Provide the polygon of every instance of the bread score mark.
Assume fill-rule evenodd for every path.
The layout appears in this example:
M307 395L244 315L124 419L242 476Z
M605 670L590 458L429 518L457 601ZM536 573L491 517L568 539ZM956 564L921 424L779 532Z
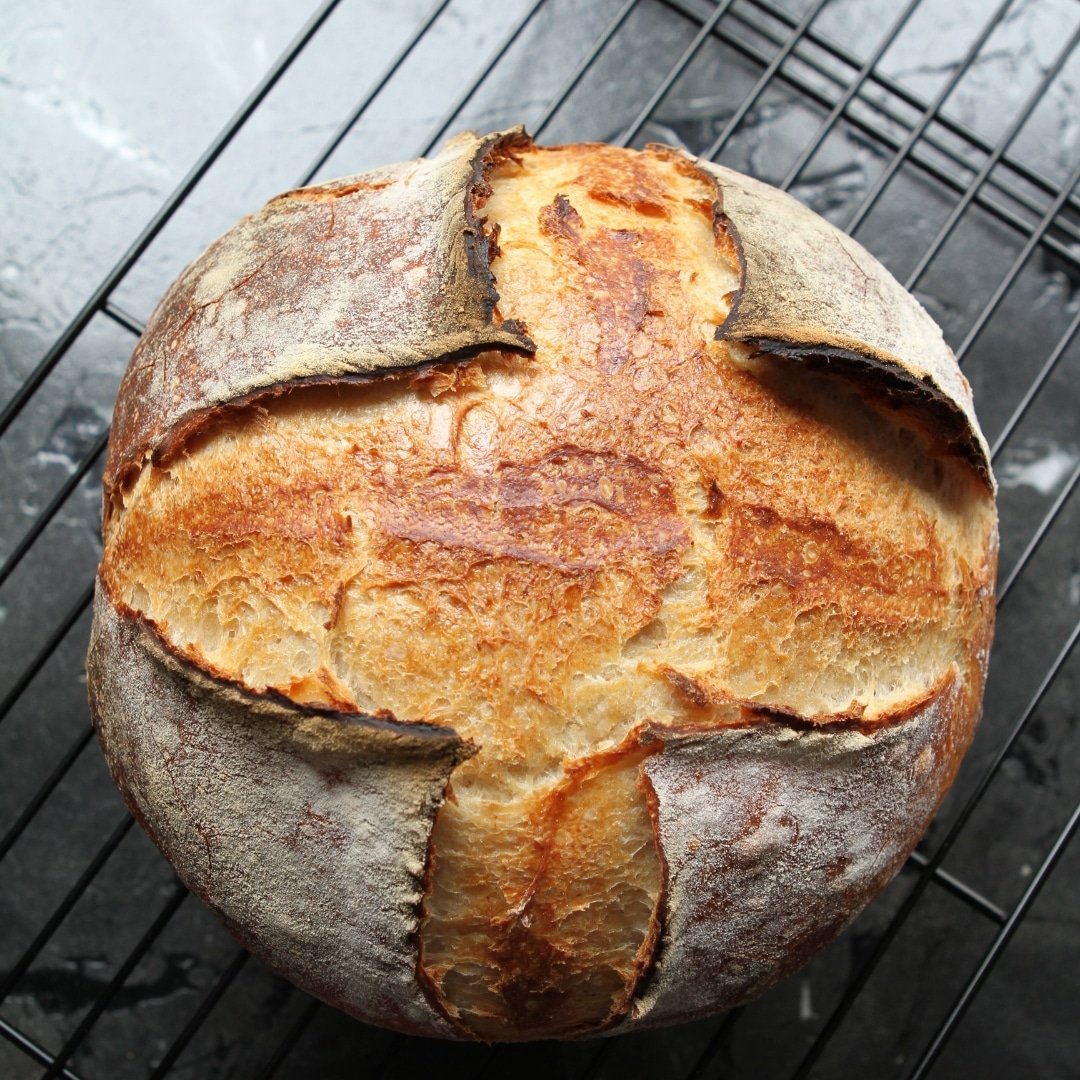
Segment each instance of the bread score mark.
M656 822L651 803L654 798L643 762L663 746L642 727L629 732L621 745L567 765L562 779L531 811L530 869L513 893L503 914L487 924L480 916L469 926L458 924L455 935L442 941L429 931L418 936L418 977L442 1012L469 1037L502 1038L509 1022L520 1039L550 1033L554 1017L565 1036L595 1032L623 1019L650 965L662 927L662 911L654 897L663 893L664 859L657 847L654 860L639 860L639 896L633 898L648 916L632 964L611 966L595 948L596 918L588 909L604 905L605 882L612 866L625 862L628 836L655 846ZM447 973L470 962L462 953L462 940L478 933L484 937L483 956L497 960L498 971L489 984L490 999L472 995L468 1009L445 992ZM440 826L437 821L429 848L422 919L430 918L435 883L440 874ZM608 801L614 813L604 813L609 804L588 789L626 789L626 793ZM623 906L610 900L612 920L624 915ZM452 780L448 789L448 809L455 805Z
M917 302L863 247L785 192L715 163L671 150L712 180L717 190L717 228L740 267L740 280L728 316L716 331L717 339L745 344L793 362L828 364L860 380L879 380L903 397L907 408L927 414L947 432L950 451L967 459L993 494L996 489L988 447L976 420L970 387L937 325ZM831 283L827 293L819 287L824 277Z
M99 586L87 665L88 686L96 731L129 808L187 884L262 961L330 1003L359 1016L379 1015L390 1026L452 1037L455 1032L428 1003L413 976L415 912L409 903L384 903L389 885L394 896L419 897L423 847L453 767L470 752L453 732L441 728L301 706L272 694L254 694L234 681L211 677L188 661L139 614L117 604ZM415 853L387 862L389 854Z
M135 628L140 647L159 665L180 677L192 693L219 698L254 714L279 715L291 720L300 742L307 742L312 750L357 753L372 760L395 759L402 755L443 756L449 754L455 765L474 755L478 748L447 727L413 720L403 721L386 709L366 713L350 701L335 709L301 701L274 687L255 688L215 665L193 644L179 646L171 637L167 628L117 597L104 578L97 583L102 598L122 620Z

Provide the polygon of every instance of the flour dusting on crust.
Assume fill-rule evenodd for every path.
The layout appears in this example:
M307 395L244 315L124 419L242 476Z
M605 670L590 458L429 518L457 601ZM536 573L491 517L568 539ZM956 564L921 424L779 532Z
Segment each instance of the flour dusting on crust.
M668 873L665 926L653 972L634 1007L634 1019L645 1026L695 1018L749 1001L799 967L831 940L892 876L909 853L911 837L921 835L940 800L955 767L943 748L960 692L955 671L929 705L904 723L877 731L785 729L772 726L672 737L657 731L665 746L642 766L656 793L657 825Z
M237 937L263 961L315 995L365 1020L450 1037L457 1033L431 1007L415 982L415 936L422 874L431 823L460 752L443 732L423 754L406 749L374 756L362 746L372 738L349 739L343 732L313 740L303 738L304 715L294 708L220 692L193 673L166 662L147 631L117 611L99 587L87 672L98 736L132 810L191 890L207 901ZM317 721L317 725L346 727L350 721Z

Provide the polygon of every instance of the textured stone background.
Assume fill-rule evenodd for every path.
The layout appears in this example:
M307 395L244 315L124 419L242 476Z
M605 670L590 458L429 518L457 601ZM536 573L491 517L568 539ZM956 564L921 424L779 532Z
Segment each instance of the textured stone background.
M0 0L0 222L0 401L5 403L313 9L310 0L67 3ZM500 1049L446 1046L375 1032L321 1007L276 1075L281 1077L413 1076L432 1069L477 1076L669 1076L779 1077L790 1073L915 878L907 870L829 951L794 979L731 1018L610 1042ZM293 183L426 13L426 1L346 0L123 282L113 299L140 320L185 263L242 214ZM1074 1077L1080 1065L1079 850L1068 852L935 1069L934 1077ZM58 1051L175 891L172 873L136 828L128 832L0 1008L0 1016L50 1051ZM905 1076L993 936L995 925L945 890L932 885L822 1059L815 1076ZM948 858L946 868L1007 910L1016 902L1080 795L1077 659L1070 659ZM7 554L104 429L133 338L99 314L0 442L0 559ZM186 899L107 1007L70 1064L80 1076L124 1080L148 1075L237 950L197 901ZM1080 501L1074 495L1002 608L983 725L956 788L926 844L931 851L1002 742L1080 615ZM528 4L455 0L321 172L326 178L417 154ZM125 814L91 739L0 866L0 983ZM1041 246L963 360L991 444L1079 306L1077 266ZM90 580L99 549L97 472L90 473L0 592L0 695L4 695ZM1003 580L1080 463L1080 347L1074 344L1000 455ZM697 26L661 0L643 0L543 134L545 141L618 137L693 37ZM549 0L454 120L453 128L490 129L536 118L620 7L622 0ZM945 113L993 145L1080 24L1075 0L1017 0L946 103ZM0 834L6 830L88 724L82 663L89 621L80 619L0 726ZM634 141L658 139L700 151L714 139L762 72L744 50L771 56L785 27L752 0L737 0L720 28L745 49L714 38L705 45ZM248 961L170 1073L177 1078L256 1077L310 1000ZM807 42L748 114L719 160L779 182L827 114L811 97L853 70ZM1017 232L973 207L915 289L957 348L1025 242ZM988 0L925 0L877 69L927 103L943 88L995 6ZM948 186L907 164L856 233L901 279L910 272L958 198ZM841 121L803 171L794 193L838 223L846 221L893 154L856 124ZM1059 186L1080 159L1080 50L1075 51L1009 152ZM864 59L900 9L892 0L832 0L813 24L816 33ZM915 155L965 183L984 157L965 139L935 124ZM901 141L919 113L871 83L850 114ZM42 1067L0 1039L0 1076L22 1080ZM1005 181L1040 207L1034 215L992 188L989 194L1032 221L1050 199L1011 175ZM1079 254L1080 214L1070 209L1052 235ZM805 0L770 0L801 15Z

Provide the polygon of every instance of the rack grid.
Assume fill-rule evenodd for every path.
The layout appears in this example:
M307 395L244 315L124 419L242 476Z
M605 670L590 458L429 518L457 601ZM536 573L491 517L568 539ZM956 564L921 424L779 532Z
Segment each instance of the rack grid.
M1031 1032L1051 1048L1024 1047L1027 1018L1011 1001L1045 992L1019 947L1045 885L1066 893L1078 870L1064 855L1080 821L1075 648L1080 632L1080 420L1080 298L1080 140L1056 127L1048 106L1080 73L1080 4L1045 4L1066 29L1053 42L1039 36L1033 71L995 102L997 124L986 124L990 80L965 98L965 89L1000 52L1020 56L1019 36L1038 0L966 5L957 54L922 83L890 68L890 56L936 5L930 0L880 6L880 26L857 47L843 41L840 0L621 0L588 5L590 35L580 35L553 84L514 98L514 69L584 19L581 0L529 0L515 5L487 59L462 75L459 92L401 157L433 151L450 131L516 113L537 137L593 137L636 147L656 138L759 175L802 197L869 246L938 316L975 390L1001 483L1002 553L996 642L984 721L958 784L927 838L889 890L806 972L758 1002L708 1022L622 1039L496 1048L447 1046L376 1031L340 1017L249 961L186 895L116 801L93 837L72 824L94 739L85 709L29 754L38 773L0 818L0 899L24 911L0 965L0 1071L43 1077L405 1075L437 1065L475 1075L833 1076L857 1066L874 1076L967 1075L979 1042L987 1044L982 1075L1015 1075L1015 1062L1068 1061L1064 1025ZM124 284L299 59L354 0L329 0L316 10L0 411L0 439L9 438L91 330L129 346L143 329L124 296ZM13 770L56 681L77 685L92 592L84 574L37 620L7 628L18 663L2 669L0 727L24 716L2 768ZM0 551L0 601L49 577L57 546L48 540L75 501L92 502L109 433L104 425L89 434L67 473ZM440 0L417 20L356 103L349 104L296 182L308 183L345 158L359 127L408 75L410 60L463 0ZM131 926L102 921L100 976L58 982L41 963L85 906L108 905L107 872L129 883L140 899ZM139 1012L140 970L169 963L171 937L208 940L194 977ZM1050 951L1049 986L1075 986L1079 940L1051 913L1039 948ZM38 852L63 845L68 830L78 841L49 863L54 880L30 913L17 878ZM1034 154L1047 138L1057 141L1054 154ZM1010 996L986 990L1015 979ZM1016 971L991 972L1017 956Z

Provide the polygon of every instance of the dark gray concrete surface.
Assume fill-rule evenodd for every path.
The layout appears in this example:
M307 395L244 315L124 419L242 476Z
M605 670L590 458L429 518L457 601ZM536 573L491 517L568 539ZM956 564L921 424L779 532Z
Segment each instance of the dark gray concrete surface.
M0 404L6 402L313 9L305 0L0 3ZM702 1075L759 1079L790 1075L916 877L907 869L831 949L787 983L732 1017L620 1040L511 1048L456 1047L388 1036L320 1007L276 1075L294 1079L376 1075L687 1077L711 1044ZM346 0L122 283L113 299L140 320L182 267L235 219L294 182L428 10L426 1ZM1080 859L1074 848L1064 858L934 1070L934 1077L1080 1076ZM948 892L932 884L817 1066L818 1077L905 1077L997 931L994 923ZM130 830L0 1007L0 1017L53 1053L62 1046L174 891L172 873L138 829ZM1079 660L1069 660L946 861L948 870L1006 910L1018 900L1080 795ZM105 427L133 337L98 314L0 442L0 559L8 554ZM1073 496L1002 607L983 724L959 780L925 846L934 850L1080 617L1080 498ZM70 1064L84 1078L147 1077L237 950L199 902L187 898L92 1028ZM528 4L455 0L320 173L325 178L416 154ZM125 814L92 740L0 864L0 981L4 978ZM1059 251L1040 245L963 359L991 444L1080 306L1080 212L1067 208L1051 232ZM90 580L98 551L98 470L92 470L0 591L0 695L6 693ZM1073 344L999 456L1003 581L1080 462L1080 345ZM543 134L545 141L618 137L693 37L697 26L660 0L642 0ZM549 0L452 122L453 130L534 122L620 6L622 0ZM1075 0L1017 0L947 101L944 113L993 146L1080 24ZM88 723L82 666L88 623L83 616L0 725L0 834L6 831ZM255 1077L310 1000L249 960L169 1073L179 1078ZM803 43L747 116L719 160L777 183L828 114L811 96L853 71L816 44ZM958 348L1024 244L1025 235L973 206L915 289ZM634 141L662 140L702 151L753 87L763 67L721 39L708 41ZM925 0L877 69L926 104L943 88L995 6L988 0ZM910 164L900 169L856 235L902 279L908 275L959 197L945 182ZM836 125L792 189L804 201L842 225L892 158L892 147L846 119ZM1073 53L1013 145L1009 156L1059 186L1080 161L1080 49ZM831 0L813 30L862 61L900 10L891 0ZM986 156L968 138L935 123L915 155L965 185ZM918 119L919 109L872 83L848 112L897 144ZM788 28L751 0L737 0L720 29L767 59ZM1007 169L988 196L1033 223L1052 197ZM42 1067L0 1038L0 1077L37 1077ZM804 0L772 0L776 8L802 13Z

